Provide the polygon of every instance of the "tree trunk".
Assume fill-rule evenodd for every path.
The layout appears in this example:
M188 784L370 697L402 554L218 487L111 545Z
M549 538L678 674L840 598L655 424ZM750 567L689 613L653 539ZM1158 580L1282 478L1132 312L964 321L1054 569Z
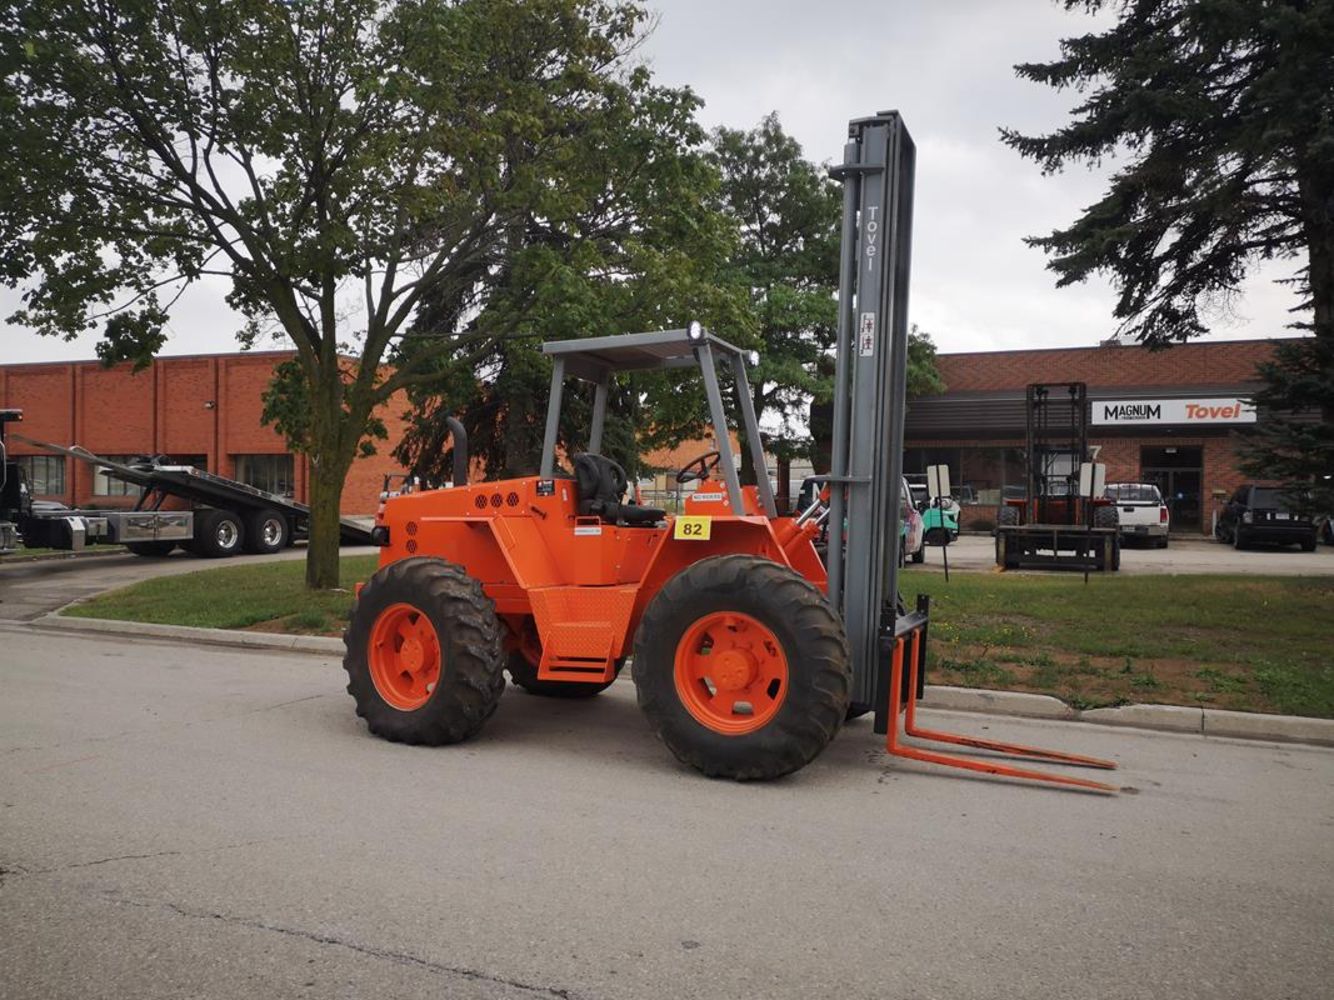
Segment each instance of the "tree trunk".
M746 437L744 423L738 414L737 427L738 439L741 455L741 460L739 472L739 480L744 485L756 485L758 481L758 474L753 461L748 441ZM752 398L752 403L755 413L756 422L758 426L766 405L762 385L758 381L751 386Z
M311 589L336 589L340 582L339 550L341 538L340 515L342 494L347 467L332 448L323 456L318 448L312 456L310 482L310 526L306 565L306 586Z
M1299 179L1299 185L1309 257L1309 281L1313 311L1313 332L1323 345L1334 344L1334 181L1329 170L1320 163ZM1327 423L1334 423L1334 400L1326 400L1322 408L1322 418Z

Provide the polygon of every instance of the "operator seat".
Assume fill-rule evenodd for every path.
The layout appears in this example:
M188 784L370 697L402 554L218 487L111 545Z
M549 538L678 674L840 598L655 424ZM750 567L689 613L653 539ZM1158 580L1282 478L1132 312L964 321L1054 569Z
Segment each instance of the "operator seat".
M606 523L630 526L652 526L664 520L667 513L661 509L622 503L628 482L624 470L614 461L601 455L589 453L576 454L573 460L578 497L577 510L580 515L599 517Z

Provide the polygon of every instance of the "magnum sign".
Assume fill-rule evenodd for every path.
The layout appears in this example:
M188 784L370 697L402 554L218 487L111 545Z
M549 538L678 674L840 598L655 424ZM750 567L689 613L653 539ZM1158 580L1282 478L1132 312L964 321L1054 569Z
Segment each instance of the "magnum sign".
M1255 409L1245 400L1238 398L1196 398L1165 400L1098 400L1091 403L1093 425L1178 424L1236 424L1257 422Z

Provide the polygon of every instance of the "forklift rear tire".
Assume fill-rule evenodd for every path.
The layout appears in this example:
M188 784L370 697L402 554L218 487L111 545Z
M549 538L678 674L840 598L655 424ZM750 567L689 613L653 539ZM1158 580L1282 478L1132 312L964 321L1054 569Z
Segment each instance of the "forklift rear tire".
M145 541L143 542L128 542L125 546L130 553L140 557L153 558L167 557L176 547L177 543L172 541Z
M529 694L537 696L570 699L581 699L594 697L609 688L616 679L603 683L555 682L537 680L537 667L521 652L510 653L507 663L507 668L513 683ZM615 663L615 671L618 678L625 662L625 657Z
M1113 506L1102 505L1095 508L1093 524L1098 528L1119 528L1119 509Z
M842 622L816 587L792 569L758 556L738 554L708 558L687 567L667 582L647 607L636 636L634 679L639 703L653 729L678 758L708 776L742 780L771 779L796 771L815 758L836 735L850 709L850 656Z
M232 512L219 509L201 511L196 518L195 538L189 548L191 552L205 558L220 558L233 556L242 551L245 538L244 529L239 518Z
M1012 506L1004 505L999 508L997 516L997 525L1014 526L1019 525L1021 520L1019 508Z
M501 628L492 603L477 580L459 566L438 559L421 557L399 560L377 571L361 590L344 636L344 667L350 679L347 688L372 733L392 742L435 746L460 742L475 734L496 709L504 687L505 658Z

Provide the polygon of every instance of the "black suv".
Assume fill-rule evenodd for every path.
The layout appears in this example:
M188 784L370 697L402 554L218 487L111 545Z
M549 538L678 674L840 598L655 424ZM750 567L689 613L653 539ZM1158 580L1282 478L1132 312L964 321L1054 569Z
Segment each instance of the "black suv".
M1221 542L1231 542L1238 550L1256 542L1283 545L1299 544L1304 551L1310 552L1316 549L1317 531L1314 521L1308 516L1295 513L1279 488L1253 485L1244 485L1237 490L1220 513L1215 529L1215 536Z

